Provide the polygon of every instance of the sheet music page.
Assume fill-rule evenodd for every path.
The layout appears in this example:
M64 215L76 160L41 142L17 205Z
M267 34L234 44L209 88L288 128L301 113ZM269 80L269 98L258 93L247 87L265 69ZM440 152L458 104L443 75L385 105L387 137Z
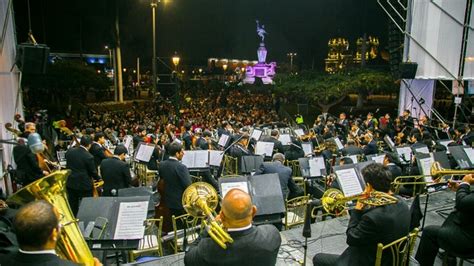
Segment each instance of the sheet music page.
M390 148L393 150L394 146L395 148L395 143L393 141L390 137L391 136L386 135L384 138L384 139Z
M248 182L243 181L241 182L225 182L221 183L222 197L223 199L227 193L232 189L237 188L248 193L249 193L248 188Z
M449 153L448 144L454 141L450 140L440 140L439 143L444 146L446 147L447 151L447 153Z
M251 135L251 138L255 139L257 141L259 140L263 132L263 131L258 129L254 129Z
M138 149L135 158L138 160L146 162L149 162L150 160L155 147L154 145L148 145L144 143L139 143L142 144L138 146Z
M126 137L125 135L124 145L127 149L128 150L129 150L132 144L133 138L132 136L128 135Z
M274 143L272 142L268 142L258 141L256 146L255 153L255 154L260 155L268 156L272 156L273 152Z
M354 164L358 163L358 156L356 155L350 155L347 157L351 158Z
M305 156L308 155L312 154L313 152L312 143L302 143L302 148L304 152Z
M474 165L474 149L472 148L464 148L464 150L472 165L473 163Z
M321 176L323 175L321 170L325 170L325 165L324 158L322 157L317 157L308 160L309 164L310 176L312 177Z
M383 164L383 163L385 156L386 155L377 155L379 156L375 156L370 159L374 161L377 163Z
M209 165L214 166L220 166L223 158L224 154L222 151L210 150L209 151Z
M344 147L342 143L338 137L335 137L334 140L338 148L338 150L342 150Z
M292 143L291 138L289 134L282 134L280 135L278 140L281 141L282 145L289 145L287 144Z
M419 147L421 148L416 148L415 151L419 153L429 154L429 150L428 147Z
M228 141L229 137L229 135L223 134L222 134L218 142L218 146L219 145L223 147L225 147Z
M195 150L194 153L195 153L194 162L194 167L197 168L204 168L208 167L209 157L208 157L209 155L208 150Z
M424 178L426 182L431 182L433 181L431 175L431 167L434 161L433 160L431 157L426 157L428 158L418 159L418 160L420 163L422 171L422 175L428 175L424 177Z
M194 167L195 155L194 151L185 151L183 156L181 160L181 163L185 165L188 168L192 168Z
M143 223L146 218L148 207L148 201L142 201L140 202L124 202L120 203L114 239L139 239L143 238L145 228Z
M410 147L397 147L396 150L399 156L403 159L405 159L405 161L409 161L411 158L411 156L412 152Z
M351 196L362 193L364 191L363 190L359 181L358 177L354 168L350 168L348 169L344 169L335 171L336 174L340 185L341 189L346 197Z
M300 137L304 135L304 133L303 129L299 128L300 129L295 129L294 131L297 136Z

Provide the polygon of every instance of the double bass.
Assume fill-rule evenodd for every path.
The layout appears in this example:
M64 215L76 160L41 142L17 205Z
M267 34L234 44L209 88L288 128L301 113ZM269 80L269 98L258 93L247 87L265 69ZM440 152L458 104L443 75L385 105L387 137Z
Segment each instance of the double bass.
M166 233L171 231L173 230L172 223L172 219L170 211L166 204L165 197L164 199L165 187L165 182L163 178L160 178L160 179L157 185L157 189L160 195L160 199L159 203L155 206L155 218L159 219L161 215L163 218L163 222L162 231Z

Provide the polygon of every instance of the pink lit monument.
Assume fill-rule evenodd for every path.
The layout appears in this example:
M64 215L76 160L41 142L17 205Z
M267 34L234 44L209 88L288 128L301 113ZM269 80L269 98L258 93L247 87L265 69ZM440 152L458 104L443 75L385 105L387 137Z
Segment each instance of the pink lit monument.
M246 76L243 82L247 84L252 84L255 82L255 78L261 78L263 84L273 84L273 78L275 74L276 63L272 62L268 64L266 62L267 50L265 47L264 38L265 40L265 34L269 34L265 30L264 24L260 26L258 19L257 22L257 35L261 38L261 42L259 48L257 49L258 63L253 66L247 66L246 71Z

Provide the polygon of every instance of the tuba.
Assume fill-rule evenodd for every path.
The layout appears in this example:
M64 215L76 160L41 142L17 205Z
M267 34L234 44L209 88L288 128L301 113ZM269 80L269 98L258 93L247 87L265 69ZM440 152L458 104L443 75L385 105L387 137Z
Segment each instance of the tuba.
M346 208L346 203L350 201L356 200L366 205L373 206L382 206L397 203L398 199L395 197L386 193L378 191L373 191L369 193L363 193L352 196L345 197L341 190L336 189L332 188L326 191L321 198L321 203L323 208L328 214L337 215L341 214Z
M214 209L218 206L218 196L216 191L210 184L203 182L197 182L190 185L183 193L182 202L184 208L189 215L200 218L207 218L207 220L203 219L202 221L210 237L220 246L225 250L227 247L227 243L232 243L233 240L230 236L217 222L213 214Z
M60 222L63 226L56 248L56 251L60 257L78 263L85 265L94 265L94 259L78 227L77 220L71 212L67 198L65 184L70 171L68 170L59 170L34 182L23 188L8 198L7 202L11 204L23 205L36 200L44 200L55 206L58 211L63 217Z

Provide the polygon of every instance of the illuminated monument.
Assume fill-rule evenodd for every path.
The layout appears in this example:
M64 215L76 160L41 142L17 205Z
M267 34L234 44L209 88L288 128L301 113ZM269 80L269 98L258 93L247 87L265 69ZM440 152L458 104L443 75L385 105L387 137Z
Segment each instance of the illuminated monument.
M265 34L269 34L265 30L264 24L260 26L258 19L257 22L257 34L261 39L260 47L257 49L258 63L252 66L247 66L246 71L246 76L243 82L247 84L252 84L255 82L255 78L261 78L263 84L273 84L273 78L275 74L276 63L272 62L268 64L266 62L267 50L265 47L264 38L265 40Z

